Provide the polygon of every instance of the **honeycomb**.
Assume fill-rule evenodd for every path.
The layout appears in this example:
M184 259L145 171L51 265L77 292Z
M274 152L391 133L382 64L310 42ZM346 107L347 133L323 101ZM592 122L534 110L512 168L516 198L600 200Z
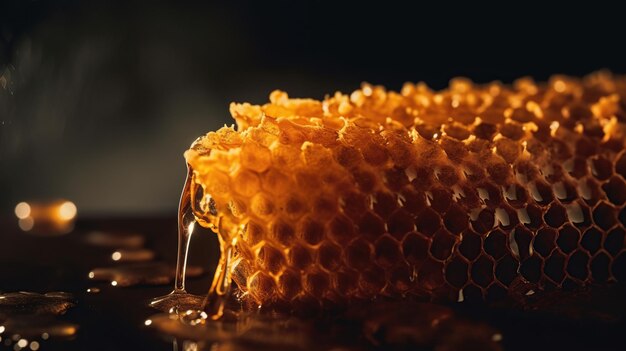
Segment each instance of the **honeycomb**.
M200 137L184 155L192 171L192 207L199 224L215 229L222 238L235 238L233 280L242 292L242 299L258 304L301 306L330 306L379 297L400 298L416 297L433 301L495 300L523 291L567 289L626 280L626 148L626 78L600 71L583 78L553 76L544 84L524 77L507 86L498 82L480 85L463 78L453 79L447 89L435 92L422 83L404 85L400 93L367 84L349 95L338 93L321 101L289 98L284 91L272 91L267 105L231 104L230 111L237 124Z

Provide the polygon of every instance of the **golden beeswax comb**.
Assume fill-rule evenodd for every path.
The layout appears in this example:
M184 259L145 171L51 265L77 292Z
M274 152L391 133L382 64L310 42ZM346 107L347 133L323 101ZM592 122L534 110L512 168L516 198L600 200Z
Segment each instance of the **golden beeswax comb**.
M191 204L198 223L218 231L223 246L233 244L229 270L244 299L260 304L296 304L300 301L339 304L381 296L398 297L417 296L433 300L496 299L512 293L513 287L526 286L536 290L573 287L626 280L625 226L626 176L626 78L600 72L580 79L556 75L542 85L524 77L507 86L496 82L480 86L465 79L453 79L448 89L435 92L422 83L405 85L399 94L368 84L349 95L338 93L321 101L289 98L284 92L274 90L267 105L231 104L230 109L238 127L226 127L199 138L184 155L191 169Z

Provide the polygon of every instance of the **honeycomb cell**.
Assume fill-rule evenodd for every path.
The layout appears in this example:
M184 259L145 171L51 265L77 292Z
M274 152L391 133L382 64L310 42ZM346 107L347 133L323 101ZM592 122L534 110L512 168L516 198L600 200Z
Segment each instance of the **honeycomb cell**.
M590 208L582 203L576 201L569 204L565 205L566 210L569 221L574 224L577 228L581 228L583 229L589 227L592 223Z
M619 206L623 205L626 201L626 182L621 178L617 176L614 176L609 179L609 181L603 184L602 187L609 201L613 204Z
M603 197L604 192L601 188L597 181L591 178L587 178L578 182L578 192L588 205L593 206L597 204Z
M297 235L300 238L305 242L311 245L316 245L320 243L324 239L325 235L325 229L323 224L318 221L314 219L309 217L310 218L305 218L299 223Z
M305 291L314 297L321 298L328 290L330 282L329 276L325 273L321 271L314 270L306 274L302 279L302 286Z
M559 231L557 242L558 247L565 253L570 253L575 250L578 246L580 235L579 231L574 227L570 225L564 225Z
M473 130L474 135L478 138L488 140L492 140L493 137L497 131L497 126L493 124L485 123L481 123L477 125L476 125Z
M357 219L361 217L369 208L368 201L367 197L363 194L359 192L355 191L346 191L341 198L342 208L345 215L351 218Z
M594 282L599 283L606 282L609 278L609 269L610 259L608 255L604 252L600 252L594 256L591 261L590 266L592 277Z
M357 168L352 171L352 175L355 182L357 184L361 191L366 192L371 192L375 187L377 183L377 178L375 174L369 171L362 169Z
M497 185L487 182L485 182L478 185L477 189L479 196L484 202L488 207L494 208L499 206L502 204L503 200L502 194L500 189Z
M553 184L553 191L556 197L561 203L566 204L576 200L578 196L576 189L576 186L571 183L567 181L560 181Z
M431 236L440 229L442 225L440 215L436 212L430 208L426 208L426 209L416 216L415 223L416 230L424 235Z
M403 205L403 208L413 215L417 215L418 214L427 207L426 195L422 192L416 190L411 187L405 187L402 191L400 195L401 200Z
M610 254L615 257L625 246L625 239L626 233L623 228L617 227L608 232L604 242L604 247L606 251Z
M454 246L456 243L457 238L446 230L440 230L433 236L430 248L430 253L432 257L438 260L446 260L452 253Z
M352 238L354 237L354 227L350 219L343 215L340 214L333 218L328 225L328 233L329 237L335 241L340 244L344 244Z
M509 237L509 246L511 249L511 253L516 257L521 260L528 258L532 253L531 248L531 244L533 239L533 235L531 231L526 228L522 226L518 225Z
M466 260L460 256L455 256L446 264L445 269L445 278L448 283L456 288L460 288L464 286L468 280L469 276L469 266Z
M375 257L376 261L381 267L388 268L392 266L398 261L398 257L401 257L401 250L398 241L389 235L385 235L380 238L374 243L374 247Z
M543 205L547 205L554 200L554 195L552 191L552 187L548 184L542 181L536 181L528 184L528 189L531 196L537 204Z
M462 291L463 301L474 302L478 302L483 300L483 293L481 288L473 284L469 284L463 288Z
M323 242L318 248L317 252L318 256L318 262L321 267L329 271L337 269L341 263L341 257L342 251L341 247L336 245L331 242Z
M233 187L239 195L244 197L249 198L253 196L259 192L260 186L260 180L258 175L251 171L243 170L236 175L233 180Z
M433 290L439 288L445 284L444 273L443 271L444 269L443 263L436 261L432 259L426 259L421 266L418 273L418 283L420 287L429 290Z
M544 261L544 274L558 285L562 282L565 277L565 265L566 257L562 253L556 250Z
M254 221L250 221L246 226L243 237L246 242L250 245L254 245L258 243L265 238L266 234L265 233L265 227L261 224Z
M594 227L591 227L585 231L581 240L581 246L587 250L590 254L594 255L600 249L603 236L601 231Z
M543 219L543 212L541 208L536 205L530 204L523 208L517 211L519 221L527 227L531 229L538 229L544 224Z
M407 233L415 229L415 220L413 216L407 211L403 209L399 209L389 216L387 223L387 227L389 232L396 238L401 238Z
M593 220L596 225L605 230L609 230L611 228L617 223L616 212L611 205L603 201L594 207L593 214Z
M409 183L405 170L398 167L394 167L384 171L384 181L387 187L391 190L399 194L405 186L406 187Z
M485 252L496 260L501 258L508 250L507 244L508 242L508 236L502 230L496 229L488 234L484 241L484 248Z
M268 169L272 163L270 150L263 146L254 142L244 142L241 148L241 165L251 170L256 172L261 173Z
M449 166L450 165L445 165L438 168L435 172L435 176L438 181L443 185L447 187L451 187L459 182L459 177L456 171L455 167Z
M390 282L393 288L398 292L402 294L410 290L413 285L412 272L407 265L401 265L391 269L390 278Z
M468 228L468 216L465 210L459 206L454 203L448 210L444 216L443 221L446 228L452 233L457 235L463 231Z
M493 282L494 276L494 264L491 258L487 256L481 255L476 261L472 263L471 270L471 278L473 282L484 288L488 286Z
M329 220L333 215L337 213L338 210L337 201L329 195L323 195L316 198L313 202L312 210L315 215L315 217L325 221Z
M390 192L384 191L378 191L374 196L373 210L380 216L383 218L388 218L399 206L398 201L395 195Z
M286 300L290 300L294 298L302 289L301 277L299 273L291 270L286 270L282 272L278 279L278 291Z
M386 232L386 226L384 221L379 216L372 212L368 211L363 216L359 221L358 226L359 233L360 233L372 241L381 236Z
M297 219L301 216L307 212L307 203L297 196L289 196L284 203L283 208L284 213L291 219L293 220Z
M249 293L257 303L262 303L266 301L271 301L274 297L274 293L276 289L276 285L274 279L262 271L258 271L252 275L248 278L247 285L247 289Z
M528 281L532 283L537 283L541 277L543 265L543 261L536 255L534 255L521 262L520 272L524 278Z
M469 230L464 232L462 236L462 240L459 246L459 252L466 258L471 261L478 257L482 250L482 237L477 233Z
M384 270L379 267L375 266L370 266L370 267L362 271L360 276L359 283L360 288L364 295L373 296L378 295L385 286L386 284L386 278Z
M534 251L545 257L549 256L549 255L556 246L555 240L557 236L558 232L556 230L549 228L541 228L537 233L533 241L533 247Z
M591 158L590 164L592 173L598 180L606 180L612 175L613 171L613 166L611 162L605 158L601 156Z
M332 282L335 288L335 291L341 295L352 295L358 288L358 279L359 275L358 271L349 269L344 269L335 273L332 278Z
M589 273L588 267L590 256L582 251L576 251L569 257L566 270L569 275L577 279L582 281L586 281L588 277Z
M300 269L301 270L307 268L313 261L311 254L308 248L298 244L296 244L289 249L288 256L288 261L290 266L296 269Z
M431 240L416 232L411 232L404 237L402 241L402 253L407 262L413 265L417 265L427 258L430 245L430 241Z
M519 208L525 205L528 200L528 196L526 191L521 184L512 184L505 188L504 192L505 198L508 204L515 208Z
M509 286L513 282L517 275L519 266L519 261L510 255L506 255L499 260L496 264L495 273L496 279L505 286Z
M622 151L619 156L616 160L615 165L615 171L624 179L626 179L626 152Z
M486 234L494 228L495 224L495 213L492 209L486 208L480 211L475 219L471 221L471 223L473 230L479 233Z
M283 220L279 219L271 225L270 237L283 245L288 246L292 243L295 237L295 230L292 225Z
M364 268L370 263L371 259L372 251L369 243L362 239L358 238L349 243L345 250L347 264L352 268L359 270Z
M430 202L430 207L436 211L440 214L443 214L450 206L452 202L452 194L448 189L442 188L437 187L432 189L428 194L428 198Z
M508 292L507 288L497 283L494 283L487 288L486 295L486 300L489 301L500 301L504 299L508 296Z
M285 265L285 259L282 252L276 248L267 243L258 249L257 256L257 264L263 269L274 274L278 273Z
M585 158L577 156L565 162L564 166L565 165L569 174L573 177L577 179L581 179L589 174L589 167Z

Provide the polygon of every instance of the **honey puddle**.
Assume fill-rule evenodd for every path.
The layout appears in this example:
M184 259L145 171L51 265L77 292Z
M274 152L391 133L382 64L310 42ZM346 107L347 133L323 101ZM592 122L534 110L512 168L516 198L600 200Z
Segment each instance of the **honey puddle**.
M31 351L38 349L41 342L50 338L57 339L63 339L72 338L76 333L79 326L59 319L59 316L75 305L73 296L64 292L53 292L42 294L29 292L0 293L0 342L6 346L14 345L15 350L30 347Z
M91 271L88 276L91 280L100 281L109 281L112 286L125 287L139 285L161 285L171 283L174 279L175 273L175 269L166 263L158 262L143 262L139 263L125 264L117 266L102 268L96 268ZM191 277L195 277L200 276L203 272L203 268L193 266L188 268L187 275Z

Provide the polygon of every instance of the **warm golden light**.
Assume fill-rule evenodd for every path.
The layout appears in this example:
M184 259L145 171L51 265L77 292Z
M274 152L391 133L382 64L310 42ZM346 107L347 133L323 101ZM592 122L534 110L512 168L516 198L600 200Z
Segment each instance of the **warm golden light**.
M147 326L150 326L152 324L152 320L150 319L146 319L148 320L145 320L144 324Z
M39 350L40 346L40 344L36 341L32 341L30 344L30 349L34 351L35 351Z
M21 230L26 231L30 231L34 226L34 219L31 217L28 217L24 218L20 218L18 222L18 224Z
M29 204L25 202L21 202L16 205L15 210L15 215L20 219L24 219L30 216L31 212L31 208Z
M59 206L59 215L61 219L65 220L69 220L73 219L76 215L77 213L77 209L75 205L75 204L70 201L65 202Z
M122 254L118 251L117 251L112 254L112 260L117 261L118 261L122 258Z

